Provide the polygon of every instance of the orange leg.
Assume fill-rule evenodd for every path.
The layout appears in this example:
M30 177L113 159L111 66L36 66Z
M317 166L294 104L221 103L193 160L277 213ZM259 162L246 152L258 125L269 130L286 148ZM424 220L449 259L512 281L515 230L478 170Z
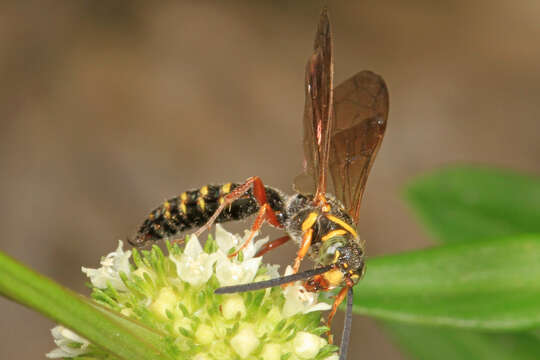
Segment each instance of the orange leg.
M243 244L233 253L229 255L229 258L233 258L250 243L257 232L261 227L265 220L267 211L272 209L270 207L267 203L263 205L262 205L256 218L251 228L251 231L249 236Z
M313 229L311 228L305 232L303 236L301 245L296 257L295 262L293 268L293 273L297 273L300 267L301 262L307 253L311 244L313 235Z
M335 298L331 311L328 317L327 326L330 327L334 316L339 306L343 301L347 295L347 292L349 288L350 287L347 286L343 287ZM331 345L332 341L332 337L328 331L328 336L329 342Z
M248 191L251 186L253 186L254 192L253 192L256 199L260 206L268 205L268 203L264 186L260 178L256 176L248 178L245 183L236 188L224 197L224 200L207 222L207 223L194 232L194 236L200 236L203 232L211 227L224 209L236 200L240 198ZM277 219L276 215L269 205L267 206L266 213L266 220L274 226L279 228L283 227Z
M265 190L264 185L259 177L255 176L246 180L246 182L233 191L230 195L236 191L241 192L241 194L234 199L237 199L247 192L248 188L253 185L253 193L259 204L261 206L268 203ZM282 228L282 226L277 219L276 215L269 205L267 211L266 219L269 223L278 228Z
M288 235L285 235L285 236L275 239L264 244L259 250L255 256L255 257L259 257L264 255L267 252L285 243L291 239Z
M298 272L302 259L304 258L308 251L311 244L313 233L313 229L311 228L304 232L304 233L302 241L300 248L297 253L297 254L293 268L293 274L299 273ZM295 282L290 282L292 283L286 283L280 286L284 289L288 286L292 285Z

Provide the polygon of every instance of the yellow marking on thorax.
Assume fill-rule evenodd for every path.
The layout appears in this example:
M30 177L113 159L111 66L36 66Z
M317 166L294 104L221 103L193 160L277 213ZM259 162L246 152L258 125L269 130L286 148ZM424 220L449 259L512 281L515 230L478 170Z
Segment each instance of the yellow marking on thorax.
M202 196L205 197L208 193L209 191L208 186L204 186L199 190L201 191L199 191Z
M319 214L315 212L311 212L307 217L302 223L301 228L303 232L307 231L309 229L313 226L317 219L319 215Z
M330 287L334 287L339 286L342 282L344 277L342 272L338 269L333 269L323 274L323 277L329 282L330 286Z
M332 261L333 264L337 263L341 254L339 250L336 250L334 256L333 260Z
M204 213L205 209L205 200L201 197L200 196L197 200L197 202L202 212L203 211Z
M171 209L170 208L170 206L171 206L169 201L165 201L163 204L163 207L167 210Z
M187 201L187 196L188 196L186 192L183 192L180 196L181 201L183 202Z
M185 202L182 202L180 205L180 209L182 213L186 214L187 212L187 208Z
M322 237L321 239L323 242L335 236L344 235L348 232L347 231L343 229L339 229L331 231Z
M228 194L231 190L231 188L232 184L230 183L226 183L228 184L224 184L221 188L222 195L223 194Z
M342 227L347 231L352 234L355 238L358 238L357 232L348 224L344 221L340 219L335 216L331 215L326 215L327 218L335 223L336 223Z

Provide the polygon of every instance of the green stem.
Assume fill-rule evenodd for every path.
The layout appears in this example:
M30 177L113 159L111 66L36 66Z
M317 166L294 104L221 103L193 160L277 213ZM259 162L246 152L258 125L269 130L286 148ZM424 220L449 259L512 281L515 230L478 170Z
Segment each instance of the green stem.
M132 330L133 326L129 328L102 311L97 309L82 299L78 295L47 278L27 268L0 251L0 294L37 311L57 322L66 326L95 345L122 359L130 360L135 359L159 359L170 358L155 347L149 344L146 337L137 336Z

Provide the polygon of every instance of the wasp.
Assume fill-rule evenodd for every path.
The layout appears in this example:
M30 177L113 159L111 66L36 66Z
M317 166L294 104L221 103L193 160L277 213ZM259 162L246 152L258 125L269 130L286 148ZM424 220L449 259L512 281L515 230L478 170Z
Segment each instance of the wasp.
M333 43L330 23L326 9L322 10L317 28L312 55L308 59L305 75L304 141L304 172L293 181L296 194L289 196L274 188L264 185L259 177L251 177L243 183L230 183L219 185L206 185L199 189L188 191L167 201L153 211L140 227L137 234L130 242L137 246L195 228L198 235L216 223L243 219L256 213L249 238L230 257L235 255L249 244L264 222L286 231L286 235L265 244L258 252L259 256L293 239L299 246L291 275L265 281L219 288L215 292L219 294L251 291L285 284L305 279L304 288L313 292L341 288L329 314L327 324L330 325L339 305L347 298L347 311L340 348L340 359L346 359L352 321L353 288L365 274L365 247L356 230L361 202L369 173L385 133L389 107L388 90L382 77L370 71L361 71L335 88L333 84ZM315 269L299 272L300 264L307 255L316 263ZM334 188L334 195L329 193L330 179Z

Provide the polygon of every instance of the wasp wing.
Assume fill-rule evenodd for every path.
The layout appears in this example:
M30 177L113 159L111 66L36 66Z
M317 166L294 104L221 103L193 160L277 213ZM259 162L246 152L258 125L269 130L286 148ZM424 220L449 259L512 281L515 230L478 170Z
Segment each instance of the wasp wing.
M369 172L383 138L387 122L389 103L387 87L381 76L369 71L362 71L338 86L334 91L334 116L335 127L332 134L329 164L336 196L343 204L353 219L357 223L361 201Z
M326 184L328 163L330 148L330 139L332 131L332 125L333 73L333 47L330 24L326 9L322 9L314 43L314 51L307 63L306 69L305 88L304 133L304 152L305 156L304 173L295 179L295 187L298 192L312 194L316 184L316 195L326 193Z

